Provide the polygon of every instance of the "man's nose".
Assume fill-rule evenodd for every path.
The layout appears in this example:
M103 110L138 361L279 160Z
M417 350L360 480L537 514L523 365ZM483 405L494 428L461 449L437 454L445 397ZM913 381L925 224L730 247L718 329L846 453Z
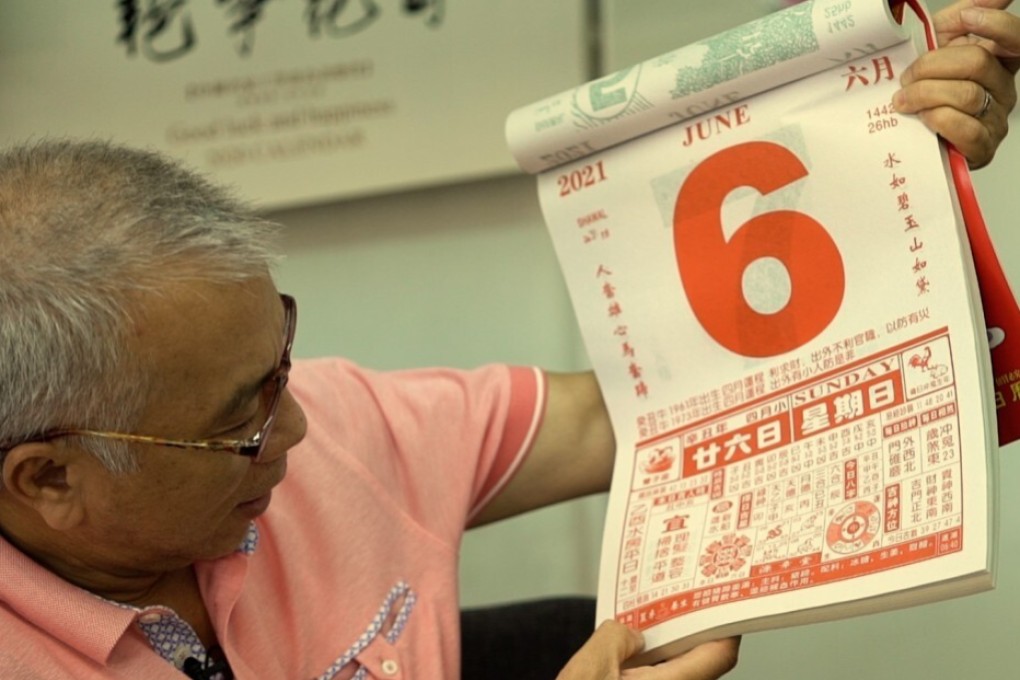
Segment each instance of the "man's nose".
M273 427L261 462L269 462L278 458L300 442L305 436L307 429L307 421L303 410L286 387L281 395L276 418L276 422Z

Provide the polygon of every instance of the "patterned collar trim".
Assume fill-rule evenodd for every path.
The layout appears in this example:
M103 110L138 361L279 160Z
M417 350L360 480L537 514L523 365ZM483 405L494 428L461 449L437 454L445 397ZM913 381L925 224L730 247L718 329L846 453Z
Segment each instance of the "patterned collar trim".
M259 532L256 524L253 520L249 526L247 533L236 551L248 556L254 555L259 539Z

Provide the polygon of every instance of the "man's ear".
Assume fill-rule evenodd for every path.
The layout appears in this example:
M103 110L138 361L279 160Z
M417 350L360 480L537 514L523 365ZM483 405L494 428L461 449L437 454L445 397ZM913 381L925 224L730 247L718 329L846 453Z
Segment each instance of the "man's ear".
M84 497L81 482L81 456L88 455L72 448L48 442L34 442L14 446L3 459L2 471L3 493L27 508L34 510L49 527L57 531L66 531L80 523L85 516L83 504Z

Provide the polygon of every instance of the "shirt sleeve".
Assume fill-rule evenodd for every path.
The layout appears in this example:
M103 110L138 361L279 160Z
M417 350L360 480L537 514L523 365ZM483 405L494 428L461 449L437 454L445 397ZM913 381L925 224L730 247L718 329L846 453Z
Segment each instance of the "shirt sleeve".
M344 360L326 359L295 363L290 388L304 409L308 422L308 434L296 452L295 463L310 455L348 465L429 531L458 539L470 518L503 488L527 456L540 425L546 398L545 374L534 368L488 365L475 370L427 369L387 372L367 370Z

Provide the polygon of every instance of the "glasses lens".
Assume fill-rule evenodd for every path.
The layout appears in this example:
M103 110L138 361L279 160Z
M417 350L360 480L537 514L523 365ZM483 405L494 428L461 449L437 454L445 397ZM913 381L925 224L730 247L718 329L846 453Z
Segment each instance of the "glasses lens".
M258 435L258 448L254 453L254 457L257 463L261 459L266 447L276 416L281 394L287 379L286 374L278 374L268 381L263 391L263 402L266 406L266 419Z
M258 448L254 455L255 461L260 461L265 451L272 428L275 421L280 399L288 381L291 364L290 355L293 343L296 325L296 302L289 296L281 295L285 310L284 347L277 371L266 384L262 396L262 403L266 405L266 420L258 435Z

